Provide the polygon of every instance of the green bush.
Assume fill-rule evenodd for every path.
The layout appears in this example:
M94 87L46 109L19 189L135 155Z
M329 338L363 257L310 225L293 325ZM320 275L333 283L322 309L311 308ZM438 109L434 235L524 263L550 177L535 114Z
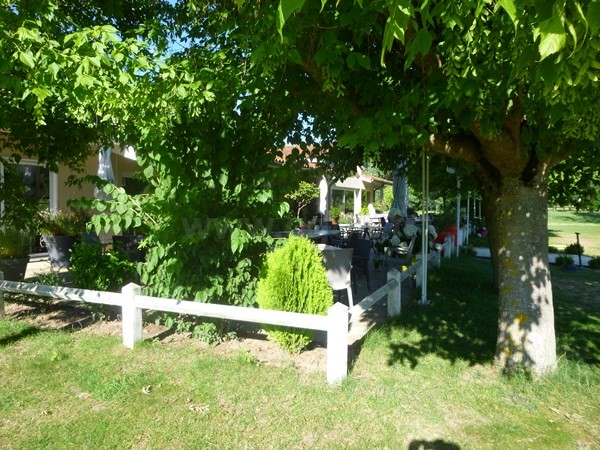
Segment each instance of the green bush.
M559 253L559 249L557 247L553 246L549 246L548 248L548 252L551 253Z
M332 206L330 210L331 217L332 219L334 218L339 221L342 211L340 207L336 206Z
M51 269L50 272L39 272L35 274L38 284L50 286L59 286L64 283L64 279L59 272Z
M0 229L0 259L10 259L23 257L28 255L31 249L31 236L27 233L23 231L11 228L7 228L3 230Z
M572 255L579 255L579 249L582 255L584 252L584 247L579 244L575 243L572 243L565 247L564 252L564 253Z
M589 262L589 268L592 269L596 270L600 269L600 256L596 256L596 257L591 258Z
M339 218L338 220L339 224L352 224L354 221L354 214L352 213L342 213L344 212L340 213Z
M48 210L39 212L37 219L37 227L40 234L44 236L78 236L86 230L86 225L89 219L87 213L80 209L67 212L61 210L53 211Z
M117 291L126 284L136 279L135 263L129 261L126 256L113 253L107 253L103 252L101 246L96 244L76 243L72 251L70 271L74 286L78 288L105 291Z
M555 263L561 267L573 265L574 264L574 260L572 256L564 254L561 254L556 257Z
M333 303L333 292L327 281L326 271L322 263L322 256L317 247L306 238L291 236L283 246L276 249L268 255L257 289L257 301L260 308L304 313L325 315ZM303 330L269 326L265 326L270 338L291 353L298 353L312 341L314 333L312 330Z
M469 235L469 244L473 246L474 247L480 247L489 248L489 240L487 236L483 237L475 235L471 235L470 237Z

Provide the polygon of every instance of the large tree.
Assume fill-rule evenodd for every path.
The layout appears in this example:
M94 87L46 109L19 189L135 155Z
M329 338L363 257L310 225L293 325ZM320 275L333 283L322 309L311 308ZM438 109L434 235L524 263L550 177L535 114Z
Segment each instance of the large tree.
M257 38L257 58L305 104L316 120L334 128L339 149L360 147L367 154L392 162L408 157L397 148L424 148L467 163L474 171L482 191L498 285L499 313L496 361L502 368L524 367L540 375L555 368L556 360L552 292L548 259L547 204L549 170L563 159L576 158L599 137L599 51L600 3L596 1L440 1L325 2L281 0L277 12L260 18L278 28L280 44L263 58L265 45L275 46L275 39L266 32Z

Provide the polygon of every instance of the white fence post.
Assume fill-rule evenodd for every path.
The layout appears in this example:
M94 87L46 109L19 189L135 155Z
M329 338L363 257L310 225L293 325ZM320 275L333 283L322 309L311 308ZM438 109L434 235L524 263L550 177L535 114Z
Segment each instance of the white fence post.
M5 317L4 298L4 291L2 290L0 290L0 319L4 319ZM0 281L1 283L4 279L4 276L2 271L0 271Z
M446 258L450 258L452 255L453 246L452 243L452 237L446 237L444 241L444 255Z
M401 272L396 269L393 269L388 272L387 277L387 281L388 283L393 280L397 282L396 286L389 290L388 294L387 305L388 313L388 317L396 317L400 316L401 312Z
M348 366L348 354L349 314L348 307L338 302L328 309L328 314L327 349L327 381L331 384L341 381L347 376Z
M134 301L136 296L141 294L141 287L133 283L130 283L123 287L121 292L123 296L122 317L122 324L123 342L124 346L133 349L135 345L135 343L142 340L142 309L136 307Z
M416 261L415 266L416 266L415 271L415 284L417 288L421 286L422 284L422 273L421 264L422 266L424 260L420 259Z

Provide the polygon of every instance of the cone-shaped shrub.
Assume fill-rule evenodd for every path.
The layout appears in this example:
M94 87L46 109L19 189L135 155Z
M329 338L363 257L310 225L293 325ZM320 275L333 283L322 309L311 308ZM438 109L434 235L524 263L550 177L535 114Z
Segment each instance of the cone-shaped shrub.
M327 281L326 271L322 263L322 254L315 245L306 238L291 236L284 245L276 249L268 255L258 284L257 299L260 308L314 314L325 315L333 303L333 292ZM314 331L270 326L265 326L270 339L276 342L291 353L298 353L313 340Z

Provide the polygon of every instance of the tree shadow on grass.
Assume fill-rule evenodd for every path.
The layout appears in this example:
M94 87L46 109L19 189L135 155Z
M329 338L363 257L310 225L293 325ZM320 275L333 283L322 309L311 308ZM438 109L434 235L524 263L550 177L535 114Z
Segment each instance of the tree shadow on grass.
M560 236L558 235L556 230L549 229L548 232L548 236L551 237L555 237Z
M388 361L390 365L407 364L414 368L418 365L420 359L431 353L452 362L465 361L472 365L492 362L495 354L498 325L498 296L492 282L491 261L464 258L460 261L444 265L442 269L431 273L429 279L428 299L434 302L429 306L414 306L403 309L401 318L383 328L387 334L391 354ZM559 274L553 272L553 299L555 315L555 329L559 355L564 354L569 360L596 365L600 365L600 282L579 279L576 274Z
M433 303L428 306L414 306L403 309L401 318L384 328L388 335L391 354L388 361L389 365L408 364L414 369L418 364L420 359L429 354L434 354L452 362L465 361L472 365L492 362L495 352L498 317L497 293L492 284L491 263L473 260L469 265L449 264L443 267L443 278L437 270L430 274L428 284L428 299Z
M30 326L26 326L28 327L18 330L14 330L17 332L10 333L6 336L0 338L0 348L9 346L21 340L38 334L44 331L36 327Z
M593 317L584 308L558 304L559 305L555 305L556 323L555 327L557 336L557 351L563 354L570 360L600 366L600 320L599 316Z
M595 212L589 212L582 211L578 212L573 212L572 215L566 215L561 217L560 219L562 222L585 223L600 224L600 214Z
M461 447L456 444L439 439L434 441L416 440L411 441L408 447L408 450L460 450Z
M560 354L564 354L569 360L600 366L600 273L597 280L585 280L583 276L584 272L567 273L556 270L553 274L554 308L555 312L555 327L557 338L557 350Z

